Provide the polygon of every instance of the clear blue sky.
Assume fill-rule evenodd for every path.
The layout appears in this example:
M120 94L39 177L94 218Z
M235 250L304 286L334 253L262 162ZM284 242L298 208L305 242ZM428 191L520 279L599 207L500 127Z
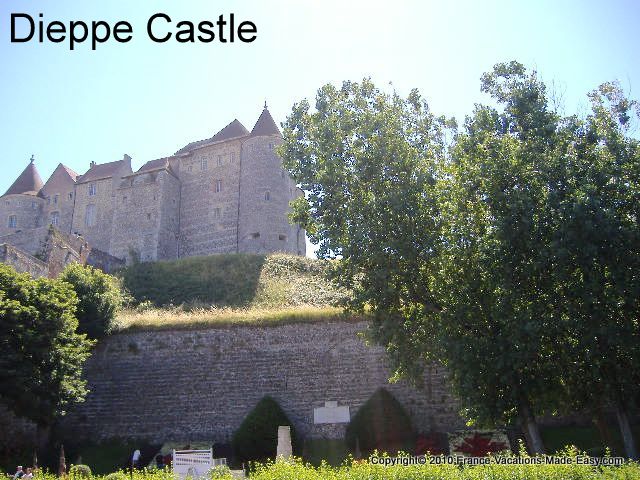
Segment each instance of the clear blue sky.
M0 156L3 166L0 178L0 194L6 190L35 153L36 163L44 181L60 161L82 174L92 160L100 163L121 159L124 152L132 155L134 169L151 159L167 156L190 141L206 138L237 117L249 130L257 119L266 98L276 122L282 123L294 102L313 97L320 85L370 77L381 87L391 82L403 95L416 86L428 100L435 112L464 118L476 102L487 101L479 91L479 76L497 62L516 59L538 70L547 83L553 81L564 94L566 112L586 110L585 93L605 81L618 79L633 97L640 98L640 67L639 48L640 1L501 1L431 2L423 0L370 1L346 0L194 0L170 1L0 0ZM10 44L10 13L44 14L45 21L95 20L128 21L134 26L133 40L125 45L111 41L92 52L86 43L71 53L67 43ZM174 22L215 20L222 12L257 23L258 39L250 44L205 44L151 43L146 33L146 20L157 11L169 14Z

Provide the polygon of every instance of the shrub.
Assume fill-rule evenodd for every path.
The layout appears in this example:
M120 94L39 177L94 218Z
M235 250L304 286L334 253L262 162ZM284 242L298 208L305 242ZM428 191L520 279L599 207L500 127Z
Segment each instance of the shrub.
M108 474L104 478L104 480L127 480L127 476L122 472L116 472Z
M236 463L251 461L262 461L275 458L277 449L278 426L291 426L292 444L296 452L297 441L292 424L276 401L269 396L265 396L258 403L251 412L247 415L238 429L233 435L232 442Z
M66 266L59 279L72 285L79 300L76 313L79 322L78 333L85 333L91 338L98 339L109 333L116 313L123 305L125 296L118 279L90 266L83 266L75 262Z
M69 470L69 475L72 479L89 478L93 475L90 467L87 465L79 464L77 465L72 465Z
M346 433L346 443L353 452L356 447L356 438L359 442L359 446L363 454L366 455L377 449L382 452L396 452L400 450L409 451L415 436L412 428L410 419L403 407L387 390L380 387L358 411L349 424Z

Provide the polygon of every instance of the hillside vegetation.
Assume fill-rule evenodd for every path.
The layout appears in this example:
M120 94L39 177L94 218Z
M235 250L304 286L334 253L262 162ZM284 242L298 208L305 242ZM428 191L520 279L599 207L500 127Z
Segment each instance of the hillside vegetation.
M135 264L119 272L123 284L133 298L133 307L119 314L116 324L116 330L180 328L195 328L205 326L221 326L233 324L274 324L335 319L342 316L342 311L338 304L348 295L334 286L327 277L332 262L284 254L261 255L229 254L200 257L192 257L178 260Z

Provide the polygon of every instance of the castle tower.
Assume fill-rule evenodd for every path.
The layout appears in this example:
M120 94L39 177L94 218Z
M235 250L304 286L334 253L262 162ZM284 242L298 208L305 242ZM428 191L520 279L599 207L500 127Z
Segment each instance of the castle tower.
M65 233L71 233L71 228L75 202L75 192L74 194L76 180L79 175L71 169L60 163L56 168L43 187L41 193L45 201L44 206L43 219L45 223L52 224L61 231Z
M290 224L287 215L290 210L289 203L302 194L288 174L282 167L282 159L275 153L275 148L282 143L282 136L268 109L266 104L250 135L243 143L241 155L240 172L238 225L238 251L250 253L289 252L305 256L305 247L304 232L299 226Z
M30 162L25 169L0 199L0 236L12 233L18 230L24 230L38 227L42 225L42 215L44 203L41 192L43 185L42 180L37 170L32 156Z

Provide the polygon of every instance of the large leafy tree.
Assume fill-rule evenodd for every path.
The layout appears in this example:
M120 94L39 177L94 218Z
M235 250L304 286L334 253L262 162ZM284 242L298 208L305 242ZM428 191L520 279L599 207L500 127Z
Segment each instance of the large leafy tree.
M545 85L518 62L498 65L482 79L482 90L492 96L498 108L478 105L448 151L446 143L447 121L433 116L415 91L407 99L381 93L368 80L358 84L346 82L340 90L327 85L318 92L314 113L306 101L296 105L285 125L282 152L286 165L308 195L294 205L294 218L304 224L314 240L320 243L320 256L341 256L336 279L357 292L350 307L374 312L373 337L385 346L399 374L417 378L425 360L437 359L447 366L470 418L483 422L503 422L519 416L533 452L544 452L534 416L562 408L615 405L630 457L635 455L627 419L628 400L637 396L638 294L637 286L638 146L625 132L633 105L612 84L593 94L594 113L585 121L561 117L550 108Z
M639 106L627 99L617 84L609 82L590 94L592 112L584 121L576 118L567 119L566 129L571 131L572 142L564 152L563 163L567 173L567 180L558 203L559 219L553 246L557 257L554 279L566 313L569 340L564 348L569 355L565 383L570 400L575 406L598 412L605 408L613 408L616 413L627 456L637 458L637 450L629 423L628 411L640 390L640 144L628 135Z
M49 428L57 417L64 414L73 404L82 401L87 392L85 380L81 378L82 368L93 343L86 339L85 335L76 333L78 322L74 315L77 302L76 295L69 284L55 280L43 279L34 280L27 274L18 274L9 266L0 263L0 365L0 401L17 415L31 420L37 424L41 446L47 439Z

